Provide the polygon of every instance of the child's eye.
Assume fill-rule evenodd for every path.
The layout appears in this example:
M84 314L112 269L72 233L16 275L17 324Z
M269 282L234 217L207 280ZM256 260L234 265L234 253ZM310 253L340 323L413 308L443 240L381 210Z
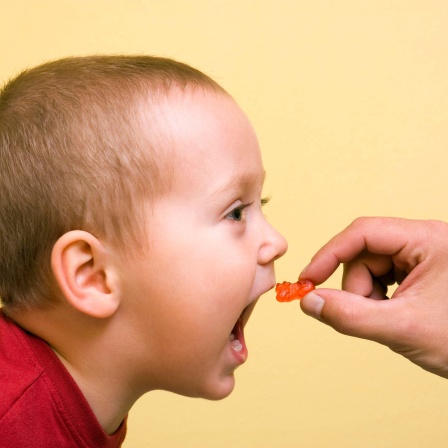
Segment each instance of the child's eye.
M250 203L242 204L232 210L226 217L228 219L239 222L244 220L245 218L246 212L246 208L253 204L253 202ZM269 197L265 198L261 198L260 203L262 207L268 203L270 199Z
M245 217L245 210L247 207L251 205L251 203L247 204L242 204L232 210L226 217L227 218L234 221L242 221Z

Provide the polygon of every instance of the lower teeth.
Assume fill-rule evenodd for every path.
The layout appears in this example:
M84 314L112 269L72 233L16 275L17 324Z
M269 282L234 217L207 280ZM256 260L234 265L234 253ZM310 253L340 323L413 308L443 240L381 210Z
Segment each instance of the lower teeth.
M241 351L243 347L241 343L238 339L235 339L235 336L231 333L229 337L231 347L237 352L239 352Z

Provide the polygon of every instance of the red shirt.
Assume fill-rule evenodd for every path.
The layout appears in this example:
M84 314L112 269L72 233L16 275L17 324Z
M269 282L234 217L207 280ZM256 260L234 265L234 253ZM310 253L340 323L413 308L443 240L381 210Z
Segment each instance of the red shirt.
M126 435L126 420L122 424L113 435L107 435L101 427L88 403L76 383L53 351L45 341L25 331L4 315L0 307L0 448L111 448L120 447Z

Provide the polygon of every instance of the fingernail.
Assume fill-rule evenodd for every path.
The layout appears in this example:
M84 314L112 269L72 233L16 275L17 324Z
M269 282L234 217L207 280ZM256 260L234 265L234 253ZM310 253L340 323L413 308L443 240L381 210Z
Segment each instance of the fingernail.
M309 315L320 320L321 316L322 309L325 303L325 300L314 292L310 292L305 296L301 300L301 307L305 314Z

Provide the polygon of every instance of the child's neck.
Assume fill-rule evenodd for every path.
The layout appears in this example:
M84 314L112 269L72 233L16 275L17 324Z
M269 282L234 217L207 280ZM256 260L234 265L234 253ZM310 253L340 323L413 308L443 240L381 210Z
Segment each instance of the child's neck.
M52 347L58 357L67 369L79 387L104 431L109 435L115 432L129 412L135 401L123 397L119 400L117 392L118 388L113 384L114 382L110 375L110 371L114 369L104 361L101 371L97 368L90 369L77 368L73 363L66 359L56 350ZM89 375L89 370L94 374Z

